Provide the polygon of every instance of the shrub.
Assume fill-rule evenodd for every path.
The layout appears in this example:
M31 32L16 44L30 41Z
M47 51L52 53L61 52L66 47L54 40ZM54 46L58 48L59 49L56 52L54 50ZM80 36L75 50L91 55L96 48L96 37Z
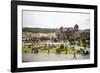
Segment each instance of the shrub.
M64 44L61 44L60 47L60 49L64 48Z

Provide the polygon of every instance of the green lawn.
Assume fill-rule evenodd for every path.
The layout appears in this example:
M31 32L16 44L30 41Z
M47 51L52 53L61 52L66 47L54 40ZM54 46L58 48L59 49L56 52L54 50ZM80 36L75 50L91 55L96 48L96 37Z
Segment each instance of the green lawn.
M24 48L23 47L22 52L26 53L24 52L31 53L32 53L32 48ZM73 54L74 53L72 49L68 48L67 50L67 54ZM56 48L51 48L50 51L50 53L54 53L55 55L56 51ZM46 50L39 50L39 53L48 53L48 50L44 49ZM66 50L62 51L61 50L61 54L66 54ZM77 50L74 51L77 53Z
M32 52L32 48L22 48L22 52L25 53L25 52L30 53Z

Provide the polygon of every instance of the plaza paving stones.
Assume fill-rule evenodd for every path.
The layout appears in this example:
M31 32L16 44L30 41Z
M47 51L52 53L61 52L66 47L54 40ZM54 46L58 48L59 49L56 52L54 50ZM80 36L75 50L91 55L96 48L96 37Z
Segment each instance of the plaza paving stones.
M48 54L38 53L39 54L29 53L23 53L22 56L22 61L25 62L35 62L48 61L60 61L73 60L80 60L89 59L91 57L88 55L84 55L84 56L79 54L78 55L77 53L75 58L73 54L51 54L53 53Z

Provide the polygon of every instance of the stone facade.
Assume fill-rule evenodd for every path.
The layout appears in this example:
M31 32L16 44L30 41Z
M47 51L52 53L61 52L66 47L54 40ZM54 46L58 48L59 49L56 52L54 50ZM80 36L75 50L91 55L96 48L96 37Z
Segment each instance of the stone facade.
M90 30L89 29L87 30L79 30L79 26L76 24L73 29L72 27L66 28L67 27L64 28L61 26L57 33L57 39L59 40L72 39L79 38L80 37L85 38L89 38L90 36Z

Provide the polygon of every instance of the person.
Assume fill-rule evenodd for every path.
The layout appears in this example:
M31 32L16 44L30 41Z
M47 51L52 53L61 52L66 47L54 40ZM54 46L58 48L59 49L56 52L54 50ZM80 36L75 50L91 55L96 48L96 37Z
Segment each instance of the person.
M73 53L74 51L73 55L73 59L74 59L78 58L76 56L75 48L73 46Z
M48 49L48 55L50 52L50 43Z

